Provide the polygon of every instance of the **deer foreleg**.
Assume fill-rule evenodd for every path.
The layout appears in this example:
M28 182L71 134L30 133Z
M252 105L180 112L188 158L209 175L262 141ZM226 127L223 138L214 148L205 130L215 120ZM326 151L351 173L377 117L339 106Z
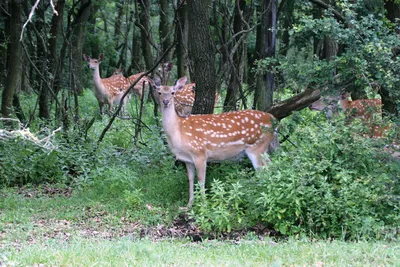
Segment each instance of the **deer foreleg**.
M192 163L186 162L186 166L189 183L189 200L187 206L187 208L190 208L192 205L194 201L194 183L195 169L195 165Z

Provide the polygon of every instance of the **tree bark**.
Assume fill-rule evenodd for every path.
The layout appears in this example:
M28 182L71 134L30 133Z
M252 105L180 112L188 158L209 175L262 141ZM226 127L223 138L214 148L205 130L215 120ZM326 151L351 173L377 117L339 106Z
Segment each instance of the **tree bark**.
M4 89L2 95L2 100L1 113L3 117L8 118L12 117L13 111L13 102L14 94L16 90L20 85L21 79L22 57L22 53L21 44L19 40L21 32L22 26L21 20L22 4L21 6L22 1L18 0L11 0L10 3L10 13L11 15L9 23L9 27L7 27L7 35L10 41L7 47L7 75L5 84Z
M282 44L280 48L280 54L283 55L287 55L287 53L289 49L290 42L289 29L292 28L293 18L292 20L294 9L295 0L287 0L285 3L284 9L285 15L284 13L283 27Z
M259 43L258 48L259 48L258 53L261 59L275 56L276 45L277 9L277 0L264 0L263 5L261 11L261 29L257 33L257 38ZM254 108L260 110L266 111L273 103L274 81L274 74L270 71L267 70L266 73L262 73L257 76L256 81L256 87L254 101Z
M84 40L86 28L86 25L88 21L90 13L91 0L82 0L78 11L75 17L74 22L74 27L72 33L71 41L72 57L72 70L74 75L76 89L78 94L82 95L83 91L82 80L82 53Z
M177 4L178 10L176 28L177 26L176 33L177 35L176 40L178 41L176 47L177 66L177 70L178 78L185 76L188 76L188 61L187 63L188 57L187 51L188 47L188 14L186 0L177 0Z
M320 90L308 89L299 94L295 96L275 104L266 110L268 112L272 114L276 119L281 120L286 117L287 117L293 113L293 111L297 111L307 107L312 103L318 100L321 96Z
M43 2L39 4L36 13L37 19L35 24L37 31L35 31L36 37L38 44L36 45L37 49L37 64L38 68L43 76L44 80L40 80L39 85L39 118L47 122L49 121L50 117L49 101L50 99L48 87L44 83L48 83L48 72L47 63L48 57L47 42L45 41L46 35L45 13L47 8Z
M160 53L161 55L170 47L171 43L171 38L169 22L169 1L167 0L159 0L160 10L159 34L159 36L161 45L161 49ZM172 57L172 52L170 49L170 53L169 51L164 58L164 61L167 62L171 61Z
M210 0L203 0L201 1L188 1L188 14L197 19L189 19L188 39L190 40L189 45L189 56L190 64L189 70L192 81L196 83L196 90L194 106L192 112L194 114L209 114L213 113L216 88L216 78L215 55L209 22L210 16Z
M228 111L237 110L237 102L239 95L239 90L243 81L243 73L244 69L242 55L244 54L242 49L245 49L243 42L235 52L233 56L233 60L231 68L229 82L227 87L227 91L223 109L224 111ZM238 0L236 4L234 9L233 30L233 34L237 34L243 30L242 20L242 16L245 12L246 6L246 1L242 0ZM235 37L235 41L233 44L240 41L240 35Z
M140 27L141 31L141 44L142 52L145 64L147 70L151 68L153 64L154 61L152 53L152 47L150 41L149 41L152 37L150 27L150 1L148 0L139 0L140 11L139 12L139 20L137 24Z

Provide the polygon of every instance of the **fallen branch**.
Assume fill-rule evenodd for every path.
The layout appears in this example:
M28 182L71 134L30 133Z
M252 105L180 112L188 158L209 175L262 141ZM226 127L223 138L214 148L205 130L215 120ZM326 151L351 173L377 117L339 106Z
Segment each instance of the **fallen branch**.
M18 122L19 128L18 130L13 130L11 131L3 129L0 129L0 140L8 140L12 139L21 138L23 139L31 142L38 146L47 150L53 150L57 147L50 142L51 138L55 135L55 133L61 130L61 126L55 130L49 135L41 139L38 138L35 134L31 133L29 128L22 128L22 125L20 121L15 119L5 118L0 118L0 120L14 121Z

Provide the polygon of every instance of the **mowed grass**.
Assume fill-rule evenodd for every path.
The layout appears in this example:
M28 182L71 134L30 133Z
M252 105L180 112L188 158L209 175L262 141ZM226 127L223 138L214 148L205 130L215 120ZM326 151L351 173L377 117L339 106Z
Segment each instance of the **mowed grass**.
M39 264L46 266L399 266L400 244L369 243L363 242L354 243L336 242L323 242L287 241L283 242L261 241L243 241L238 243L210 241L199 243L193 243L186 241L169 240L154 242L147 240L132 240L124 238L118 240L86 239L78 238L65 243L50 240L42 244L28 245L2 252L3 261L11 265L28 266Z
M317 241L289 239L277 240L267 237L263 240L251 233L239 240L224 241L206 240L202 242L194 242L189 238L172 239L140 234L140 229L156 228L160 225L169 223L179 212L161 210L154 207L150 210L145 208L127 209L118 199L103 201L101 195L96 196L95 189L74 193L70 197L62 194L50 197L27 190L23 192L9 189L0 192L0 266L11 266L400 266L400 242L367 242Z

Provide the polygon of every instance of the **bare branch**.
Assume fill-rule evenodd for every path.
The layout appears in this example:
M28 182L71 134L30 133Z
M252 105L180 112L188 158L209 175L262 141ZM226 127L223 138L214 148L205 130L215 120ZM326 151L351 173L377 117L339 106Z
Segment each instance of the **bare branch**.
M22 40L24 31L28 23L31 21L34 14L35 10L37 7L40 1L41 0L36 0L35 4L34 4L28 17L28 19L24 24L22 28L20 39L21 42Z

